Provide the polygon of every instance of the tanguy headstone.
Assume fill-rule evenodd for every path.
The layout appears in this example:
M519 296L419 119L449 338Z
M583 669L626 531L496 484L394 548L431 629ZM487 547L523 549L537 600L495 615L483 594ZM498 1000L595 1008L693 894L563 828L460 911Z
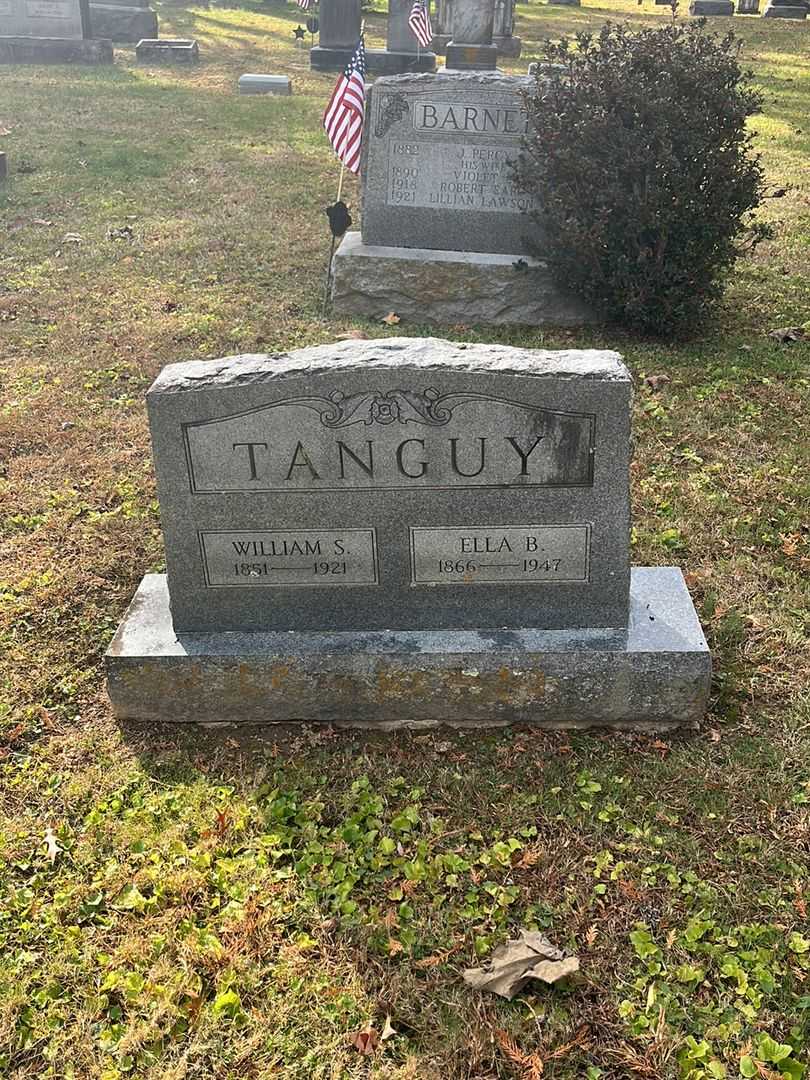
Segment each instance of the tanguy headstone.
M335 256L333 299L338 309L377 318L391 311L421 323L583 323L592 316L583 304L559 289L542 263L530 257L534 245L542 242L529 215L536 206L531 196L515 188L509 166L517 156L528 122L521 94L533 84L531 79L487 72L383 77L369 89L363 145L361 233L348 232Z
M176 364L165 368L147 395L166 553L167 575L146 575L107 655L108 689L118 715L143 719L270 720L300 719L392 724L428 721L675 725L696 721L705 706L709 665L707 649L680 572L675 568L631 570L629 559L630 376L616 353L590 351L546 352L405 338L326 346L285 354Z

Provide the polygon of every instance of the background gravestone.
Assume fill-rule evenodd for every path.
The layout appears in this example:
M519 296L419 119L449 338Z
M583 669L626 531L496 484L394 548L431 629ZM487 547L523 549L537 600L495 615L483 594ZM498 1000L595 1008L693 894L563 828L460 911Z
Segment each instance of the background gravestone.
M0 62L16 63L23 62L112 62L112 47L109 40L93 39L89 0L0 0Z
M520 92L531 87L531 79L488 73L450 73L377 79L368 92L361 170L362 190L362 234L346 234L335 257L333 298L338 309L373 317L393 311L421 322L452 323L580 323L593 317L584 304L560 291L543 265L529 254L540 238L528 214L536 206L531 196L515 189L508 164L517 156L527 120Z
M492 42L495 8L495 0L455 0L452 11L452 37L446 48L446 66L448 70L492 70L496 67L497 49Z
M372 722L520 720L553 723L694 723L705 706L709 670L708 651L679 570L629 567L629 468L631 377L616 353L572 350L558 353L403 338L311 348L284 355L241 357L168 366L149 390L148 401L168 576L147 575L107 655L108 685L117 714L145 719L309 719Z
M142 39L153 39L158 37L158 22L156 13L149 7L149 0L105 0L99 3L90 2L90 12L94 34L119 42L128 43L136 43Z

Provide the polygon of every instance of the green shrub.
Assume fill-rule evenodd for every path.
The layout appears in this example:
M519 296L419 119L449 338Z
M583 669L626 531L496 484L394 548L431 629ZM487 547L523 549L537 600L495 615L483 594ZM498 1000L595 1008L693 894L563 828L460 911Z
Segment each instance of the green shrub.
M605 318L650 333L684 332L695 325L722 293L723 277L746 241L755 242L768 234L767 227L750 225L750 213L763 197L764 178L757 156L752 155L745 119L760 111L761 98L739 66L737 44L732 32L720 37L706 32L704 20L632 32L627 25L606 24L598 35L583 34L544 46L545 59L526 98L530 123L514 173L517 186L535 196L539 209L531 214L542 230L543 244L538 253L552 265L561 281L598 308Z

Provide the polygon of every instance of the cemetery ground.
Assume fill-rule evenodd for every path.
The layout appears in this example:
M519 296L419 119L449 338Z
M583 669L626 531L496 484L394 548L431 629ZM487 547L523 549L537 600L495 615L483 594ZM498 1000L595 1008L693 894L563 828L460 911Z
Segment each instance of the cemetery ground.
M327 234L323 207L334 199L337 171L318 122L335 77L311 74L292 37L298 10L250 3L242 7L161 8L161 36L196 36L204 59L197 69L136 67L132 50L118 50L114 68L7 68L0 70L0 148L9 152L9 182L0 189L0 306L2 501L0 776L0 1075L21 1078L440 1078L801 1077L810 1059L810 704L807 414L810 407L809 344L767 336L775 328L807 326L810 255L810 29L799 23L735 19L766 102L754 125L774 196L762 210L777 235L739 264L716 322L689 344L640 341L610 329L558 332L448 328L443 336L539 347L617 347L636 373L633 562L683 565L712 648L716 671L710 713L699 733L640 736L527 731L372 733L306 729L145 730L114 723L103 694L101 657L142 573L163 567L143 393L165 362L299 347L360 330L371 336L429 331L320 316ZM538 927L582 961L582 980L566 988L530 990L511 1003L468 989L461 973L519 927ZM665 14L604 1L577 9L520 5L523 72L538 40L624 12L638 22ZM238 98L235 80L246 70L292 74L293 98Z

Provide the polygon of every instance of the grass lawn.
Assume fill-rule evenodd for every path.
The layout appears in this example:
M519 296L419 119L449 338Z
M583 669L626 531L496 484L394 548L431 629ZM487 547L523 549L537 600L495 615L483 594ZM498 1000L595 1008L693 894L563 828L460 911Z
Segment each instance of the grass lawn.
M772 328L810 324L810 23L734 19L767 104L753 126L772 187L787 193L764 204L776 238L738 266L715 324L698 340L678 346L627 338L614 330L550 332L451 327L445 336L549 347L606 345L623 351L637 376L633 478L635 563L682 565L712 645L716 669L710 713L701 732L674 738L498 732L373 734L308 730L145 730L114 723L103 693L101 656L142 574L163 566L143 393L165 362L324 343L358 325L371 335L427 332L320 317L328 234L323 207L334 198L338 171L318 124L335 76L312 74L292 35L298 9L248 1L243 6L161 7L161 36L196 36L204 59L196 69L136 67L132 49L118 49L113 68L0 67L0 146L11 163L0 204L0 1077L68 1080L375 1077L391 1080L802 1077L810 1060L810 654L808 647L810 345L769 339ZM460 974L518 927L537 927L582 959L581 981L507 1002L467 989ZM524 57L506 68L522 72L543 38L624 14L639 23L668 16L645 0L587 0L581 9L520 4ZM235 80L245 70L290 73L295 97L239 98ZM382 1031L388 1017L395 1033L363 1053L359 1030ZM369 16L370 44L382 44L382 17Z

